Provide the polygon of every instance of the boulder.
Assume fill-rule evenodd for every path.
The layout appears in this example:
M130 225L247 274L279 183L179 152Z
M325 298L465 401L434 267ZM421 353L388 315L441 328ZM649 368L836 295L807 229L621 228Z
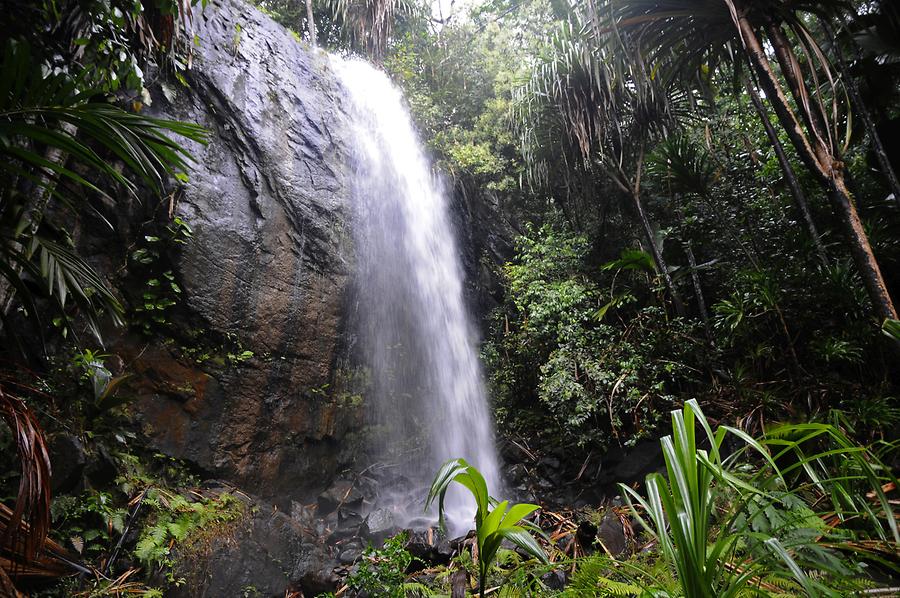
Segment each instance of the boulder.
M613 509L608 509L597 527L596 538L606 551L613 556L617 557L626 553L629 547L629 542L626 533L625 525Z
M296 591L308 596L336 590L340 580L333 570L338 566L338 559L333 550L287 515L261 503L250 501L244 519L224 529L187 553L177 554L176 574L185 578L186 584L169 588L166 595L175 598L191 598L203 596L244 596L251 590L255 596L282 597Z
M320 515L325 515L334 511L340 507L346 506L349 510L357 509L362 505L363 499L362 493L357 489L352 481L346 480L337 480L324 492L319 495L318 500L318 509Z
M50 441L49 452L52 466L51 489L54 495L80 491L83 485L83 476L87 462L84 446L76 436L69 434L59 434Z
M393 511L385 508L378 508L371 512L362 528L362 535L368 539L373 545L378 546L382 545L386 539L398 533L400 529L396 522Z

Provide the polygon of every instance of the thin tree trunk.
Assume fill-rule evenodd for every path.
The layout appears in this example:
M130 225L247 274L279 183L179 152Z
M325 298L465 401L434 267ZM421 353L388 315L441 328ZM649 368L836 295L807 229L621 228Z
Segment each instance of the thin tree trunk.
M684 316L684 305L676 291L664 259L656 244L652 228L645 212L640 195L641 181L644 157L644 149L642 146L638 155L635 178L633 183L621 168L621 161L614 169L610 168L606 169L607 176L633 201L655 264L663 278L666 289L670 296L679 316Z
M691 273L691 277L697 301L699 311L708 340L712 339L711 329L709 323L709 317L705 300L701 286L695 258L690 241L685 241L684 247Z
M782 126L787 132L801 159L829 192L833 208L841 220L855 264L863 280L876 312L880 318L897 318L897 313L889 294L883 277L862 225L854 203L844 181L843 166L838 157L834 156L820 137L815 145L811 146L792 110L775 74L770 66L757 36L746 16L735 14L736 23L753 66ZM782 73L792 88L799 87L799 81L790 79L796 74L792 68ZM771 40L776 49L776 54L788 52L787 48L780 48L777 36Z
M786 181L789 187L797 209L815 246L819 259L824 266L828 266L827 254L811 215L805 195L775 130L770 120L767 112L752 82L748 79L746 86L752 102L761 120L770 142L774 149Z
M637 163L634 183L630 190L630 194L637 210L647 241L650 246L653 259L663 278L666 288L669 293L676 310L676 314L681 317L685 316L684 306L677 292L662 253L656 243L654 234L648 218L647 218L640 195L641 182L644 158L644 149L641 145Z
M822 26L828 37L833 49L842 78L851 100L852 104L863 123L872 145L872 149L876 155L883 174L896 202L900 203L900 182L888 156L875 126L874 120L868 108L862 98L857 81L850 74L841 49L837 40L830 26L825 19L821 19Z
M307 26L310 42L313 48L317 47L317 36L313 13L312 0L306 0Z
M647 241L650 246L651 253L663 279L666 288L672 300L678 315L683 316L685 315L683 303L677 293L666 263L655 241L655 237L651 225L646 215L638 190L632 191L632 199L639 216L645 235Z

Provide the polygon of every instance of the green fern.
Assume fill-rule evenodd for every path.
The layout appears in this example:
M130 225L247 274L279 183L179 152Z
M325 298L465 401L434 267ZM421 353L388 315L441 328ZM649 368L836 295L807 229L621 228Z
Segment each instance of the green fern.
M561 595L564 598L580 598L599 595L612 596L640 596L646 594L644 590L632 580L623 581L611 577L629 577L623 574L622 567L623 563L617 562L607 557L599 555L594 555L577 561L577 569L573 574L568 586Z
M420 582L405 582L403 585L403 590L407 598L444 598L446 595L439 592Z

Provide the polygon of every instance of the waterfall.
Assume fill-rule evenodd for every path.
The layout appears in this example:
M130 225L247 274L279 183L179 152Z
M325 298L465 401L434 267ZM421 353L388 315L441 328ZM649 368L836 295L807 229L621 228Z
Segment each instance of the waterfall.
M463 457L482 471L492 491L499 490L500 479L494 443L493 426L470 320L465 304L460 256L451 223L447 195L415 131L401 92L382 71L359 59L332 58L332 65L346 91L351 128L355 233L358 261L357 284L360 349L370 377L367 401L373 434L372 457L396 464L400 475L393 502L399 517L409 523L414 516L421 516L426 489L441 463L450 458ZM474 508L470 497L456 491L449 493L446 504L451 528L468 529Z

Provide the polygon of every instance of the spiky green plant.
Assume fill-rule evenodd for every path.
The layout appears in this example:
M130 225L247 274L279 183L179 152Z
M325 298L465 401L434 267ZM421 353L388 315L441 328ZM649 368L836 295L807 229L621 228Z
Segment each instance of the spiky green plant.
M662 556L675 573L684 595L690 598L732 597L742 594L755 579L794 581L810 596L838 596L842 593L820 581L823 574L831 574L836 584L848 583L860 571L834 551L843 538L855 537L850 529L832 533L841 523L825 522L831 518L843 523L860 518L868 523L868 534L891 546L897 547L897 524L882 484L896 482L896 478L872 452L856 445L835 425L826 423L786 424L772 429L758 440L733 427L721 426L714 432L695 399L681 409L672 412L673 433L661 440L667 476L655 473L646 477L646 498L626 486L620 486L640 521L658 540ZM722 445L729 434L744 442L744 447L725 458ZM745 458L749 449L763 462L751 476L739 473L749 465ZM827 505L826 512L817 515L809 505Z

